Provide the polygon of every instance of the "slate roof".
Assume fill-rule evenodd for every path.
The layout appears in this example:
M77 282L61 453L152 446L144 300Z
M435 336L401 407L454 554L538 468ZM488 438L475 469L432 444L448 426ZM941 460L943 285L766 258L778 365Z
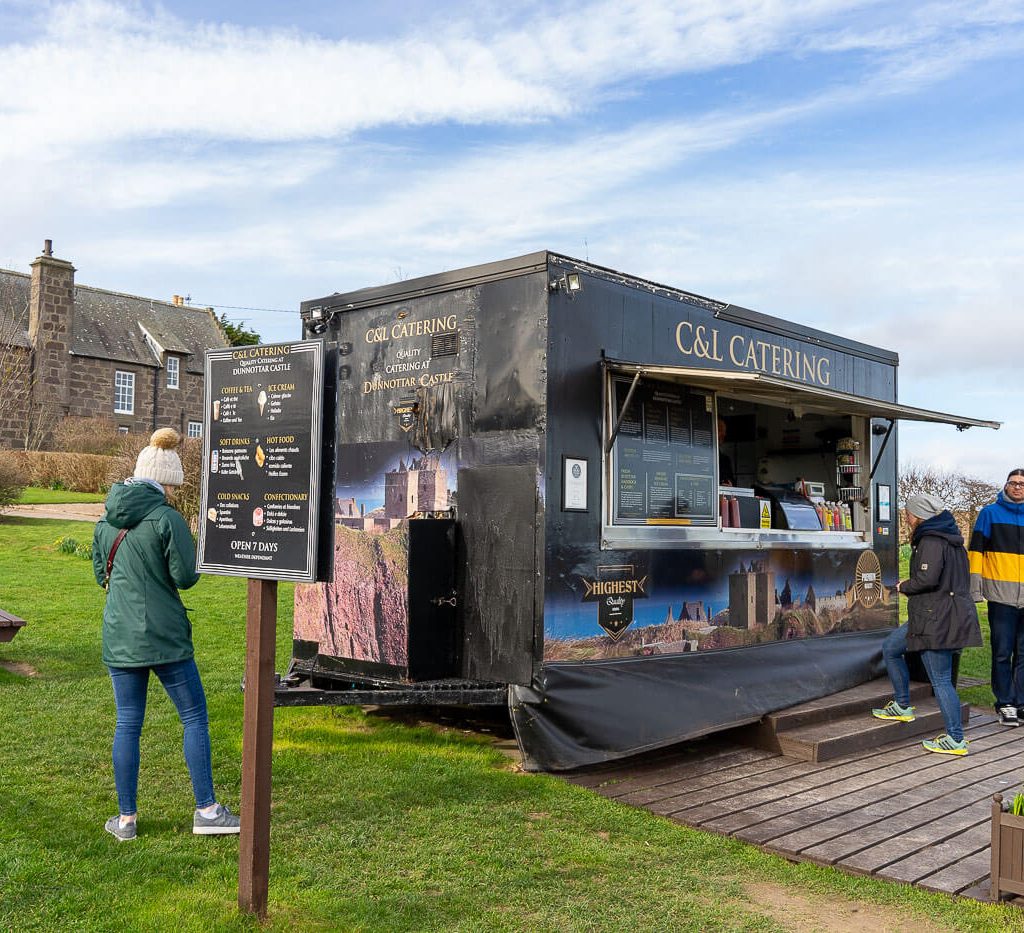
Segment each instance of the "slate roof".
M205 349L227 346L227 340L211 309L175 306L171 303L75 284L75 309L71 347L71 354L154 368L162 366L146 341L145 331L166 351L185 356L184 366L187 372L202 374ZM28 311L31 280L29 275L0 269L0 335L6 337L14 325L14 342L28 347Z
M29 315L30 275L0 269L0 342L11 344L27 348L31 346L27 332Z

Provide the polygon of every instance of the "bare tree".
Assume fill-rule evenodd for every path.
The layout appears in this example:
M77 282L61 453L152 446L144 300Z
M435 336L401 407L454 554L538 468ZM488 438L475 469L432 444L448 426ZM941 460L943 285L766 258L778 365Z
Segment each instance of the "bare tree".
M1000 487L984 480L969 476L963 476L961 486L961 495L958 504L960 512L965 515L968 527L972 528L982 507L994 501L1000 491Z
M0 444L31 450L39 449L51 439L54 430L65 412L55 399L36 392L39 376L35 361L35 351L28 335L29 309L29 290L19 286L18 279L9 275L0 275Z
M0 277L0 443L23 437L32 396L32 363L31 348L23 325L28 319L28 296L19 296L10 278Z
M970 532L981 508L995 499L1000 487L980 478L961 473L908 463L900 472L898 480L898 493L900 505L904 506L910 496L924 493L936 496L944 502L953 514L966 540L969 539ZM905 529L901 526L900 541L904 542L908 538Z

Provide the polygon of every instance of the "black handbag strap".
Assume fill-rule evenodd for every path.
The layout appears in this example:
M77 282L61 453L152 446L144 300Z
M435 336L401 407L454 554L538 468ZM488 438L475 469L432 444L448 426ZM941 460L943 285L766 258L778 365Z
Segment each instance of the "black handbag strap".
M130 529L125 528L120 530L113 542L107 558L105 575L103 583L104 590L108 587L113 565L113 562L118 548Z

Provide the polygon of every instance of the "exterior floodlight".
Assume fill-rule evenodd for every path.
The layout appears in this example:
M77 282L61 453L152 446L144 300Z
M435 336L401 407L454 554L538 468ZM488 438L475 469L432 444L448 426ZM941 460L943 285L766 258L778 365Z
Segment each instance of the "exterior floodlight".
M308 326L311 333L318 335L325 333L330 325L335 312L333 310L322 305L317 305L309 308L309 319Z
M570 299L575 298L575 295L582 290L582 279L580 273L576 272L571 272L562 275L560 278L552 279L549 283L549 290L552 292L565 291Z

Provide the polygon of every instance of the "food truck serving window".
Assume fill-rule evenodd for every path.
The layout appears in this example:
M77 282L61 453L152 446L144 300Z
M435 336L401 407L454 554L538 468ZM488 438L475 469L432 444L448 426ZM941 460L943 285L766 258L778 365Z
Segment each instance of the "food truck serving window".
M609 371L607 386L604 546L779 546L864 548L869 539L867 464L870 418L832 407L831 399L792 399L714 374Z
M658 524L692 526L715 526L718 522L717 470L715 440L714 398L712 392L654 379L641 379L635 387L629 379L615 378L614 383L614 407L618 427L611 453L611 499L614 524Z
M606 376L602 547L759 547L866 548L871 542L871 420L884 418L890 429L897 419L950 424L961 430L972 426L998 428L998 423L928 410L816 386L804 385L758 372L648 365L607 359L602 362Z

